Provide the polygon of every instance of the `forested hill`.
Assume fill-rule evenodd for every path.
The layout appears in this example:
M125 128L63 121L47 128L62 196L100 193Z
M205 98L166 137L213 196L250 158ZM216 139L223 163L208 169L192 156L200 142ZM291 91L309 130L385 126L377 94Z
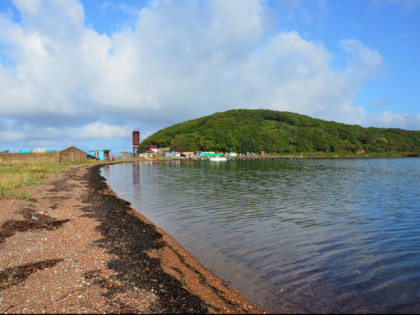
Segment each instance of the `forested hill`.
M240 153L264 151L268 153L323 152L350 153L362 152L380 154L403 153L416 154L420 153L420 131L411 131L400 129L366 128L356 125L350 125L317 119L289 112L283 112L268 110L230 110L188 121L168 127L157 132L143 141L140 150L145 151L151 144L155 144L159 147L169 147L176 151L201 151L234 152Z

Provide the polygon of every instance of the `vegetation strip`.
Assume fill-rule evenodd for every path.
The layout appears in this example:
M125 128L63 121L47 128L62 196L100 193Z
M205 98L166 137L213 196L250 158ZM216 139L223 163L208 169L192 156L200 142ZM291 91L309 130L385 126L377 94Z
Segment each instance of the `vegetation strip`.
M43 184L46 175L61 172L67 169L72 165L81 164L77 162L66 162L62 163L54 162L38 162L34 163L28 162L0 162L0 199L6 198L7 199L11 199L15 197L15 189L25 186ZM28 200L30 197L27 191L23 190L18 197L19 198Z
M175 151L191 152L198 151L235 152L245 154L249 152L259 153L263 150L266 154L285 155L292 155L303 152L305 156L319 156L324 157L331 156L420 156L420 131L413 131L391 128L364 128L358 125L351 125L317 119L289 112L282 112L270 110L250 110L240 109L222 112L177 124L163 129L155 133L143 141L140 148L141 152L146 152L150 145L156 145L161 148L170 148Z

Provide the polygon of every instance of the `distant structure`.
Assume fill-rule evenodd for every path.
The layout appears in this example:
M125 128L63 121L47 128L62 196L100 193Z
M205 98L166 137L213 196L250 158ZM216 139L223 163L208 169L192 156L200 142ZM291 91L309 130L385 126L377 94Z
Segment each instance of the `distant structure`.
M0 152L0 162L13 162L17 161L22 162L55 162L78 161L87 161L87 153L73 146L66 149L60 151L56 150L20 150L19 153L14 153Z
M117 157L117 159L131 159L133 157L133 153L127 152L128 151L123 151L119 153Z
M136 156L137 156L140 142L140 133L139 129L134 129L132 133L133 147L133 155Z
M111 150L107 149L102 149L104 150L92 150L88 152L88 154L98 160L104 161L102 160L108 160L109 162L110 158L109 153Z

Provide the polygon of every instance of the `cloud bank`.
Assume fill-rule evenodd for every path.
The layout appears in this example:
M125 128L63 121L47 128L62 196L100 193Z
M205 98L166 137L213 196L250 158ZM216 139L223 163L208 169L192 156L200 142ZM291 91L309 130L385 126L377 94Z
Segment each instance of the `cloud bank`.
M234 108L265 108L295 112L329 120L366 125L371 121L379 125L413 129L420 125L420 116L386 112L375 117L365 112L364 107L355 105L354 99L366 82L380 77L383 70L383 58L379 52L354 39L341 39L342 52L348 58L345 69L334 69L331 62L335 56L319 42L308 41L295 31L267 33L266 24L270 8L262 1L216 0L204 3L197 0L173 1L164 0L152 1L137 13L135 24L110 34L101 34L85 24L84 7L76 0L15 0L14 4L20 13L20 22L8 12L0 14L0 142L50 141L51 143L67 135L71 140L129 138L131 129L141 127L144 135L171 124Z

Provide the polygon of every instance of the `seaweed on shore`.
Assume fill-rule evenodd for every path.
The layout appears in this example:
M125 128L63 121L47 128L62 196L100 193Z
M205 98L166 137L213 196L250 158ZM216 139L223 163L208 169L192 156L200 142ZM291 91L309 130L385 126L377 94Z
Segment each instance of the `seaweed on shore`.
M23 281L30 275L40 270L53 267L64 259L50 259L33 263L29 263L22 265L16 266L0 271L0 290L6 289L10 286L15 285Z
M52 230L56 229L60 227L65 223L71 220L68 219L62 220L57 220L48 216L43 214L37 213L32 209L26 208L19 212L24 216L25 220L9 220L5 222L1 225L0 232L0 244L7 238L13 236L17 232L25 232L29 230L40 230L38 229Z
M103 236L98 245L106 249L118 258L109 262L108 267L116 272L124 287L108 287L108 294L112 296L114 291L143 289L154 293L158 298L150 311L161 313L209 313L205 302L197 296L186 290L180 281L165 272L160 264L159 259L151 258L145 251L162 248L165 244L162 240L162 235L158 233L153 225L145 223L137 217L129 214L130 204L111 194L106 193L107 187L105 180L99 173L99 165L90 168L85 178L89 184L89 192L84 198L89 205L83 209L87 216L97 219L101 223L97 228ZM137 311L131 309L127 309L123 311ZM109 295L109 302L112 303Z

